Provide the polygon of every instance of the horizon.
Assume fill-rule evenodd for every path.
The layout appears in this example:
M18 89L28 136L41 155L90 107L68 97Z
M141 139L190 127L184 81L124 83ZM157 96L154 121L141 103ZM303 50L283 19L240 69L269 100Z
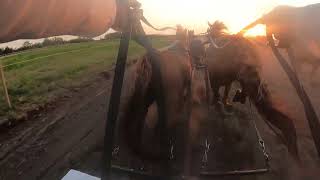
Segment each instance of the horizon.
M232 35L238 32L245 26L259 18L270 11L275 7L279 5L287 5L299 7L317 3L320 3L315 0L258 0L260 1L252 0L245 0L241 1L227 0L222 1L210 0L164 0L138 0L141 2L145 17L156 27L173 26L179 24L188 29L194 30L197 33L201 33L206 31L208 26L208 22L212 23L217 20L224 22L228 28L229 31ZM9 47L16 48L22 45L24 41L29 41L32 43L43 41L44 38L40 39L30 40L18 40L0 44L0 48ZM259 25L247 32L247 36L252 36L265 35L265 26ZM157 34L168 35L176 33L172 30L162 32L156 31L145 25L143 25L147 34ZM105 33L95 38L95 39L99 39L105 35L114 31L110 29ZM72 38L71 36L65 35L61 37L68 39Z

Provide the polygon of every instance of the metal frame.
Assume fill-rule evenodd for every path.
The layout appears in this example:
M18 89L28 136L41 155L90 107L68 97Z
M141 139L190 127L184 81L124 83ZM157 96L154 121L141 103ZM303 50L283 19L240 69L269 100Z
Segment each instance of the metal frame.
M226 171L212 171L214 172L206 171L200 172L199 177L217 177L236 176L242 176L251 175L264 174L269 172L271 170L268 168L261 168L257 169L240 170ZM152 175L142 171L134 169L127 168L119 166L112 165L112 170L115 172L126 174L133 177L140 177L159 178L163 178L167 179L174 178L179 178L183 179L186 177L193 177L191 176L183 176L185 175L177 176L162 176Z

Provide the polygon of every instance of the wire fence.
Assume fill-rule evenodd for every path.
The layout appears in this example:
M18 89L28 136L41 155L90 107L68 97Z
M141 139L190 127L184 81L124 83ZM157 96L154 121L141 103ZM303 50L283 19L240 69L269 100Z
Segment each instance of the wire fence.
M68 76L69 70L71 74L74 71L81 70L82 66L88 66L82 58L78 64L78 56L75 58L71 57L70 61L64 65L65 59L63 55L82 52L92 49L107 48L102 51L108 52L110 46L116 46L119 41L113 41L110 43L93 44L82 46L83 45L58 49L51 49L50 47L38 48L4 56L0 57L0 87L0 105L5 101L8 108L11 109L16 102L24 101L25 97L21 98L20 97L29 95L22 91L39 90L40 85L43 90L43 83L53 84L57 84L57 81L63 81L66 79L55 79L55 76ZM112 62L103 63L101 58L105 59L105 57L111 57L110 53L105 54L100 52L99 56L93 56L101 60L94 60L95 63L99 63L111 65ZM30 64L58 60L52 57L59 57L62 61L57 62L51 63L43 63L34 67L30 66L24 70L25 64ZM171 42L169 46L159 49L161 51L166 50L176 44L176 42ZM34 75L30 81L37 81L38 79L42 82L37 82L29 86L29 82L30 74ZM132 50L140 52L134 45ZM98 64L94 69L101 69ZM46 74L48 69L53 72ZM7 108L3 106L2 110ZM134 59L137 55L133 55ZM113 47L111 51L115 50ZM51 69L58 67L58 69ZM93 63L91 60L90 65ZM86 57L88 55L84 53ZM55 67L51 67L52 64ZM0 108L0 112L3 112ZM90 55L89 59L92 58ZM94 50L96 54L96 50Z
M103 48L108 46L110 45L99 45L101 46L83 47L79 49L72 50L60 52L48 55L36 57L21 61L7 64L4 65L3 60L4 62L4 58L13 56L18 55L26 52L23 52L15 54L11 54L7 56L0 57L0 79L1 85L3 89L4 97L7 105L11 110L12 106L12 103L9 94L9 92L7 84L7 80L5 74L5 70L10 67L12 67L18 65L25 64L33 62L49 61L50 59L50 57L54 57L72 53L80 52L86 50L99 48Z
M40 57L33 58L23 61L18 62L5 65L2 66L4 69L8 67L20 64L24 64L30 62L37 61L42 59L46 60L48 60L43 58L45 58L57 56L66 54L71 53L78 52L89 49L100 48L105 47L107 46L94 46L94 47L77 49L78 50L73 50L57 53L52 54L44 56L40 56ZM2 60L1 58L0 61Z

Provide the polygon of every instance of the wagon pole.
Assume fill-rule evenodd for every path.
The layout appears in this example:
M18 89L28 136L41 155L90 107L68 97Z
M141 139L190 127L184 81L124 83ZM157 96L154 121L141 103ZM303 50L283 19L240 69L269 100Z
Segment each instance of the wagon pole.
M1 61L0 62L0 68L1 80L2 82L5 95L5 98L8 106L11 110L12 106L11 101L9 96L7 87L6 83L5 74L4 76L4 71Z
M125 28L121 35L121 39L116 63L115 72L109 104L106 124L105 130L104 145L104 149L102 161L102 180L109 180L111 176L112 172L112 153L114 145L114 139L116 122L118 117L120 102L121 95L123 82L126 63L128 53L129 43L131 38L132 24L129 19ZM128 0L124 0L125 2Z

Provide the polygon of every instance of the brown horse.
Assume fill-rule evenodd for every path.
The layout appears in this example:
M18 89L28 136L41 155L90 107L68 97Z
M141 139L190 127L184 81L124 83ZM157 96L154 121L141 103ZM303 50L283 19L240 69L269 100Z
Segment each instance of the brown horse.
M208 64L211 84L216 98L219 98L218 91L221 86L226 86L224 101L227 104L228 92L233 81L239 81L243 91L239 95L241 103L245 103L246 97L247 95L257 108L259 113L264 117L267 123L270 123L276 127L281 131L282 135L280 135L287 146L289 151L293 156L298 158L297 139L296 131L292 120L288 116L276 109L266 85L262 82L260 74L260 69L259 57L253 44L248 40L241 36L229 35L225 34L225 26L219 22L210 26L209 31L209 35L211 35L211 39L217 39L219 40L213 43L207 50L206 61ZM218 47L215 43L220 43L225 45L222 47ZM218 30L214 28L218 26ZM217 34L220 36L212 36Z
M190 94L190 82L191 66L189 54L187 51L187 31L179 26L177 33L177 37L178 43L166 50L160 51L149 52L134 64L135 68L133 71L135 77L132 81L133 85L132 91L124 106L124 116L121 118L119 126L120 130L119 134L124 143L132 152L145 160L157 160L157 162L168 159L168 152L169 138L175 135L175 128L184 126L187 123L185 114ZM146 136L142 135L145 131L153 133ZM149 143L144 143L146 137L150 139ZM155 70L158 67L160 74L157 74ZM153 61L157 61L158 65L154 65ZM159 88L159 84L162 84L162 88ZM158 113L155 115L151 112Z
M218 39L218 42L210 42L213 43L217 43L219 44L224 43L229 44L232 40L233 43L229 46L224 48L220 48L215 45L217 44L211 44L207 50L207 59L210 71L211 79L213 85L212 87L214 96L213 103L215 104L221 100L219 90L221 87L225 87L222 102L224 106L230 106L229 97L229 93L231 88L232 82L238 77L237 70L237 65L230 66L230 60L240 58L247 55L250 57L254 57L257 55L251 50L254 48L247 47L248 43L243 44L242 41L233 42L237 38L227 34L227 28L223 22L217 21L212 24L208 23L209 27L207 32L209 37L212 38L208 41L213 41L213 39ZM248 50L245 52L239 52L245 48ZM234 63L246 63L241 61L235 61ZM242 102L245 97L242 97L241 100ZM215 60L217 59L222 59L219 61ZM243 46L240 49L239 46Z
M320 23L316 17L320 17L320 3L316 3L301 7L285 6L278 6L269 12L250 24L246 27L240 32L242 34L259 24L264 24L268 33L273 34L273 37L279 41L277 47L286 48L290 46L293 50L293 53L295 57L295 62L291 63L298 73L299 72L303 64L307 64L311 65L311 70L309 78L312 82L316 83L315 78L316 73L320 66Z

